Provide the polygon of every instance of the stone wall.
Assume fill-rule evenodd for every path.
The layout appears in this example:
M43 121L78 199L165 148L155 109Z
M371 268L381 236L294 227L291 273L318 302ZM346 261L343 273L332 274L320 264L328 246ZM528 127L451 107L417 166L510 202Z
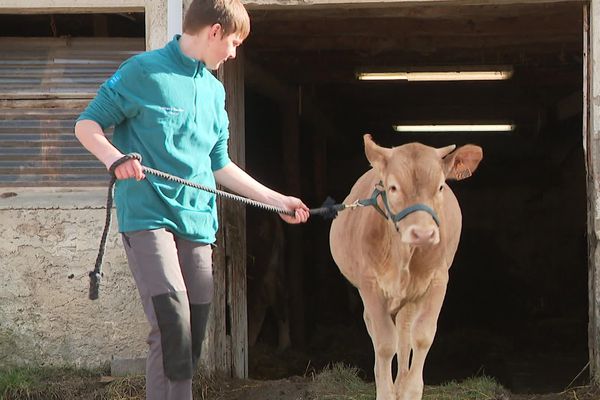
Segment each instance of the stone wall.
M145 338L148 330L137 292L129 271L116 228L116 217L108 238L99 300L88 300L89 271L93 270L105 217L105 189L76 190L64 189L2 189L0 195L0 223L4 228L0 234L0 353L0 366L29 364L44 365L52 364L91 367L104 365L113 358L136 358L145 356Z
M89 272L94 266L105 217L106 189L64 189L0 188L0 224L4 227L0 239L0 366L20 364L69 364L85 367L93 367L105 364L114 357L124 359L144 357L146 350L145 339L148 330L137 292L130 274L116 229L116 217L107 244L100 300L88 301ZM5 0L0 3L0 13L32 14L52 11L59 13L115 12L142 11L146 13L146 44L148 49L162 47L169 39L168 15L178 0L107 0L100 2L87 0Z

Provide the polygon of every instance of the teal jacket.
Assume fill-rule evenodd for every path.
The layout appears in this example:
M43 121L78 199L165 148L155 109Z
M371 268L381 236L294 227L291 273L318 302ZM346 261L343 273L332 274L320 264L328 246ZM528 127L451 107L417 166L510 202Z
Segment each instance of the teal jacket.
M225 109L225 92L223 86L202 63L182 54L177 35L168 45L161 49L137 55L124 62L114 75L101 86L96 96L77 120L94 120L104 129L114 126L113 143L123 154L134 152L141 154L144 165L213 188L215 184L213 172L222 168L230 162L228 154L228 119ZM215 195L149 175L141 182L133 179L118 180L115 190L115 201L120 232L165 228L190 241L214 243L218 226Z

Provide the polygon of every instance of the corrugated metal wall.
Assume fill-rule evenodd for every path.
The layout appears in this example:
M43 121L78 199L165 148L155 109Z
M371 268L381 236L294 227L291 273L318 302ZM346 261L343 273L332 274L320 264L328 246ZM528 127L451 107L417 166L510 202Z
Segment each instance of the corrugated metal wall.
M0 38L0 186L94 186L105 185L108 178L105 168L79 144L73 133L74 121L96 92L99 85L117 69L121 62L144 49L144 39L104 38Z

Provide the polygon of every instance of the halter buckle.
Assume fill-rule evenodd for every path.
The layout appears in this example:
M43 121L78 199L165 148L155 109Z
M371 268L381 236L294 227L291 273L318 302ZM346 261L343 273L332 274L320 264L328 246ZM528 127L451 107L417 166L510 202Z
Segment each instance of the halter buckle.
M353 203L346 205L345 204L345 208L351 208L351 209L359 207L364 207L365 205L360 203L359 200L360 199L358 199L353 202Z

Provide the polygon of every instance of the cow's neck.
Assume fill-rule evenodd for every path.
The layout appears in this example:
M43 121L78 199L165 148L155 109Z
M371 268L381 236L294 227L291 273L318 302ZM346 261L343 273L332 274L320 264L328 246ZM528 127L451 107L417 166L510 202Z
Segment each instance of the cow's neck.
M407 301L420 297L427 289L436 271L440 266L439 258L440 251L432 251L428 249L411 246L401 241L400 234L389 229L385 229L381 246L382 257L377 269L377 279L385 298Z

